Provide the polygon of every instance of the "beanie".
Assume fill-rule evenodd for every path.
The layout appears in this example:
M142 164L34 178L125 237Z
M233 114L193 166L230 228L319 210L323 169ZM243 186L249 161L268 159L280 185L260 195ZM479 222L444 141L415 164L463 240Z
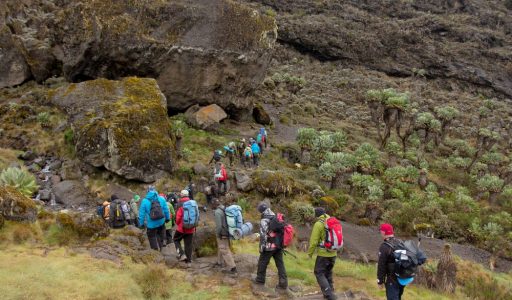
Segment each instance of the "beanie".
M180 193L182 197L188 197L189 195L189 191L187 190L182 190Z
M134 199L134 202L138 202L140 200L140 196L139 195L135 195L133 199Z
M315 215L315 217L319 217L325 214L326 213L324 208L322 207L317 207L314 209Z
M112 194L110 200L113 201L119 199L117 195L113 194L113 196Z
M380 225L380 231L384 232L384 235L393 235L394 233L393 226L391 224L385 223Z
M261 213L263 213L268 207L268 206L265 202L261 202L257 207L257 210Z

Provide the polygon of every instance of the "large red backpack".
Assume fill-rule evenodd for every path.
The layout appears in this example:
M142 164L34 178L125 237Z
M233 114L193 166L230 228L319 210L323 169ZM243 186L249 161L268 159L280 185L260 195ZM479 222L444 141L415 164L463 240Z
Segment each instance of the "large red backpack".
M321 242L321 247L331 251L336 251L340 250L343 246L343 239L342 226L339 220L334 217L330 217L324 221L326 236L325 240Z

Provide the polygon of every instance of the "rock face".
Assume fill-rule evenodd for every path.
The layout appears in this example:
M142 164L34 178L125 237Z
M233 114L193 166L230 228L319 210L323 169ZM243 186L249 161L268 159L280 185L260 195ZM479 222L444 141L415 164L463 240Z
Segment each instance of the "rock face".
M325 1L320 4L315 0L296 1L292 0L252 0L271 7L278 12L279 41L324 61L341 61L345 65L361 65L371 69L384 72L389 75L402 77L417 76L424 76L430 79L452 79L462 85L486 86L492 89L498 94L512 97L512 77L510 71L512 52L508 50L512 44L512 18L503 1L493 0L484 0L467 1L463 0L431 1L395 1L389 2L368 0L356 1Z
M238 190L245 192L249 192L254 189L254 184L252 178L246 174L241 172L235 172L235 176L236 186Z
M77 207L80 205L87 204L89 201L88 193L84 186L80 181L72 180L67 180L58 183L53 187L53 191L55 195L56 202L60 203L67 207Z
M7 220L27 222L33 222L36 220L37 212L37 208L34 202L19 192L15 189L11 187L0 187L0 214Z
M207 129L211 128L227 117L227 115L223 109L219 105L213 104L205 107L200 107L197 105L192 106L187 110L185 114L187 118L187 122L191 125L195 127L203 129Z
M264 106L258 105L256 105L253 110L253 116L256 122L263 125L271 125L272 123L272 121L269 115L263 107Z
M165 96L161 93L155 80L131 77L118 81L101 79L75 84L56 90L51 97L52 102L66 111L69 115L74 129L77 154L82 160L96 167L104 167L110 171L129 179L151 182L165 173L172 171L173 153L173 144L170 138L170 129L168 125Z
M251 93L263 80L270 58L269 52L274 46L277 36L277 27L273 18L260 14L244 5L230 0L139 1L33 0L4 0L0 5L0 22L2 46L15 43L17 47L8 47L9 53L0 56L1 71L16 70L16 72L0 72L0 87L18 84L32 77L40 82L54 75L62 75L70 81L76 82L102 77L113 79L129 76L149 77L156 78L168 100L170 110L183 111L194 104L205 105L215 103L236 117L243 113L250 114L252 107Z

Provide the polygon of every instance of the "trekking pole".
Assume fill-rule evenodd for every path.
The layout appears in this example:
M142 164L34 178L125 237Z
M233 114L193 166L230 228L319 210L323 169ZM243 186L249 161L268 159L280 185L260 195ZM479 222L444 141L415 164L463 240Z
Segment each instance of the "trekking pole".
M288 251L283 249L283 253L286 255L291 255L293 258L298 259L298 257L292 253Z

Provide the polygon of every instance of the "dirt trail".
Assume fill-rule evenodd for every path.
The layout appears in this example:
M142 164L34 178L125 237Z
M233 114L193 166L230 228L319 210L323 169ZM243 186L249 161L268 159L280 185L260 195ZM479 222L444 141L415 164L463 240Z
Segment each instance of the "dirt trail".
M343 222L343 229L346 254L347 257L354 255L358 256L362 254L366 256L371 261L376 261L377 257L378 248L381 242L380 235L377 227L365 227ZM491 254L485 250L479 249L473 246L450 243L454 254L464 259L478 263L488 267ZM420 247L423 249L429 258L439 258L442 252L443 246L446 242L440 239L422 238ZM512 261L503 259L498 259L496 263L496 271L503 272L508 272L512 270Z

